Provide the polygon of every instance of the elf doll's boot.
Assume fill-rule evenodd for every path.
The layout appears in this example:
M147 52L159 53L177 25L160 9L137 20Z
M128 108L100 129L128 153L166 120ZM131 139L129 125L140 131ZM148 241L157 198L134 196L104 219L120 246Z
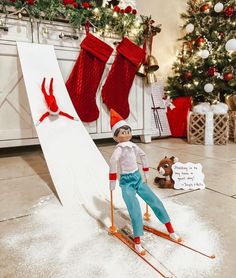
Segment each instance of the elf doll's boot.
M146 253L141 244L140 237L136 237L134 238L135 246L135 250L140 254L141 254L143 257Z
M164 225L166 226L168 233L169 231L169 234L170 238L178 242L181 242L182 241L181 237L176 234L172 226L171 222L169 222Z

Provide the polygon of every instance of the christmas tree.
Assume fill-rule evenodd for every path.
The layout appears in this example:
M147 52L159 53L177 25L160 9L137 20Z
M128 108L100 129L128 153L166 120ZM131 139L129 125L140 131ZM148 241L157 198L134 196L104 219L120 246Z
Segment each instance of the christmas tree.
M223 1L214 0L210 2L192 0L187 2L188 9L186 13L181 14L181 18L185 21L182 28L186 34L180 40L183 42L181 51L177 54L177 60L173 65L174 76L168 77L166 90L172 99L181 96L192 96L194 102L201 102L206 101L212 103L219 101L224 101L225 96L236 93L236 23L235 0Z

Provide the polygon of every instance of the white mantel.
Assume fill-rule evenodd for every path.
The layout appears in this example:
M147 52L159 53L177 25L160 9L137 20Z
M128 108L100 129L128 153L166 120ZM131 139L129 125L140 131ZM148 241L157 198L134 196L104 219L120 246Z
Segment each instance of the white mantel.
M85 37L83 32L75 34L74 31L68 24L57 22L50 23L46 21L40 23L36 21L32 24L26 19L19 20L13 17L6 20L6 24L8 31L0 30L0 147L6 147L37 144L39 143L32 119L27 97L25 92L25 88L20 65L17 52L16 43L18 41L47 44L54 45L59 64L65 81L66 81L79 54L81 40ZM143 81L140 77L136 77L130 92L129 101L131 113L127 121L132 127L134 135L140 135L144 142L151 142L151 114L150 109L151 105L150 100L151 87L145 85ZM109 138L111 135L109 121L109 114L106 106L102 103L100 93L102 82L104 82L107 74L112 63L112 58L107 65L97 93L97 104L100 111L100 115L97 121L85 125L90 134L93 139ZM74 34L79 38L75 39L66 38L60 39L59 36L62 32L66 34ZM112 44L112 40L107 38L107 42Z

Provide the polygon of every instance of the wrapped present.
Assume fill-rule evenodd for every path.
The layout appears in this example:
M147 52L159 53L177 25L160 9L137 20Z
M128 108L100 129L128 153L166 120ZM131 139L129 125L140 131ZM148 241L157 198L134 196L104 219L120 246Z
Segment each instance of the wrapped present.
M215 105L210 106L210 104L205 103L200 106L194 106L193 111L188 114L188 143L192 144L217 145L222 145L227 144L228 140L228 136L229 116L227 112L228 106L222 103Z
M229 113L229 139L233 139L235 143L236 141L236 111L231 111L231 110L227 113Z

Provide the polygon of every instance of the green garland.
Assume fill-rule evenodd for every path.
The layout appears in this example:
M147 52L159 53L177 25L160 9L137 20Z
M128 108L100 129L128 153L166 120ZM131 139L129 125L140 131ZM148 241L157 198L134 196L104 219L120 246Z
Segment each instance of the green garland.
M148 39L154 34L160 31L160 25L154 26L154 22L151 17L143 16L137 17L137 11L129 6L124 9L120 9L118 5L112 8L106 7L98 7L95 2L82 2L79 0L15 0L0 0L0 10L7 16L12 13L9 11L14 7L15 11L21 13L19 14L29 16L30 19L36 19L41 20L45 19L51 21L62 19L70 23L74 29L79 29L89 21L90 25L91 26L102 35L111 34L121 37L128 36L135 42L140 45L143 43L145 38Z

